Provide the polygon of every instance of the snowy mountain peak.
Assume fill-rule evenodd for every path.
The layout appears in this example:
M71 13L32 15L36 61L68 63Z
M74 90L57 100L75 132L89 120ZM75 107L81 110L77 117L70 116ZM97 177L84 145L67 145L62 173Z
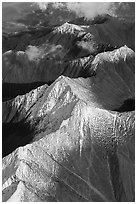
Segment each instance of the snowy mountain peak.
M54 32L57 33L55 32L63 34L64 33L74 34L78 32L83 32L84 34L84 29L80 26L73 24L71 24L67 22L62 25L56 28Z

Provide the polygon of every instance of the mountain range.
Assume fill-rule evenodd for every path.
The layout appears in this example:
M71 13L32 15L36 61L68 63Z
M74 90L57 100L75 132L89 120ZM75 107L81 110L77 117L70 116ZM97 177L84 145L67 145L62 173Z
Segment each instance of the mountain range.
M3 202L122 202L135 202L135 145L135 22L105 14L97 16L93 19L88 20L83 17L78 17L74 14L64 10L60 15L65 15L64 22L57 20L49 23L39 22L20 30L9 32L10 27L7 27L8 18L3 22L2 71L2 142L3 170L2 174L3 180L3 187L2 196ZM50 15L36 10L39 19L33 18L37 21L44 19L43 15L47 15L50 20ZM18 9L18 14L14 16L14 20L22 16L22 23L27 22ZM59 15L59 9L55 9L57 17ZM26 13L32 17L33 12L29 14L26 7ZM48 13L52 12L49 8Z

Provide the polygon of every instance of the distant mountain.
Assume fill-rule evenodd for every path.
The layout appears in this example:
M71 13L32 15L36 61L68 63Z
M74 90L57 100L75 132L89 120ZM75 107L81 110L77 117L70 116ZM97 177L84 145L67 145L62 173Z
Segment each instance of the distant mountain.
M60 24L62 24L75 18L76 18L76 14L73 12L69 11L66 9L55 8L50 4L48 5L46 10L41 10L38 6L37 4L30 2L4 2L2 3L3 17L3 32L9 33L10 32L14 32L27 30L31 29L35 27L44 27L53 25L54 26Z

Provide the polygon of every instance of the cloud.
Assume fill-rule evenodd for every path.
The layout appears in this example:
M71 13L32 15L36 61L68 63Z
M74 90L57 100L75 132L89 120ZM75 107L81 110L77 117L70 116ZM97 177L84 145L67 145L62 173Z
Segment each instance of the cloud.
M68 3L67 6L68 10L74 11L78 16L83 16L88 19L94 18L95 16L107 13L109 8L111 4L112 3L108 3L92 2L83 2L79 3L78 2L74 3Z
M28 57L29 60L32 61L39 61L41 59L46 57L47 56L52 58L56 58L60 59L64 57L65 53L65 52L62 46L60 45L48 44L46 43L42 45L43 46L38 47L30 45L28 47L25 52Z
M38 4L40 9L45 10L48 8L48 4L51 4L53 8L54 8L58 9L57 8L61 9L66 8L70 11L72 11L76 13L78 17L79 16L85 16L83 17L90 19L88 18L92 18L99 14L102 14L107 13L108 10L111 4L112 3L104 2L106 3L94 2L63 2L65 3L57 2L51 3L45 2L47 3L43 2L41 3L36 3Z
M120 16L126 17L128 12L128 16L135 15L134 6L135 8L134 2L56 2L52 3L46 2L40 2L42 3L37 3L40 9L45 10L47 9L49 4L54 8L57 9L68 9L69 11L76 12L74 13L78 16L83 16L88 19L93 19L95 16L105 14L109 14L113 16Z
M40 58L41 54L42 54L40 49L39 49L35 46L28 46L27 50L25 52L27 55L30 61L35 60Z
M49 3L47 2L38 2L33 4L37 4L42 11L43 9L43 11L47 9Z

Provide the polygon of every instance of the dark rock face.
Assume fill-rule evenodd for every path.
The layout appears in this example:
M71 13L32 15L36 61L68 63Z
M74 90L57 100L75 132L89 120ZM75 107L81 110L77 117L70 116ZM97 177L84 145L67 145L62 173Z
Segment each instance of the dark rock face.
M91 25L85 26L66 23L60 26L53 27L50 31L40 31L24 33L12 36L6 36L3 49L3 110L2 114L3 120L3 137L2 141L3 155L3 201L14 202L100 202L130 202L135 200L135 193L134 178L135 170L134 165L135 149L134 145L135 123L135 79L134 75L135 71L134 37L134 25L124 23L107 15L102 20L98 17ZM20 43L18 40L20 35L22 40ZM127 35L130 26L131 28Z

